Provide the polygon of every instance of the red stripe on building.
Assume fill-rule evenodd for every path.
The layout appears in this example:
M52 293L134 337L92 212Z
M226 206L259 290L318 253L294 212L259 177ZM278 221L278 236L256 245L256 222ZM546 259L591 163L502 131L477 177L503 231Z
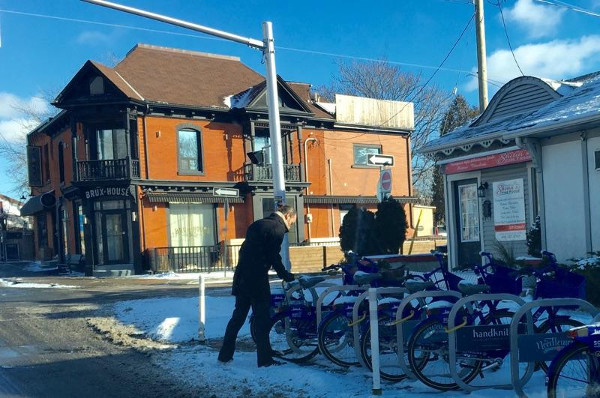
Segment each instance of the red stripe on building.
M453 174L470 171L483 169L512 164L526 162L531 160L531 156L527 150L523 149L516 150L470 159L449 163L444 166L444 174Z
M495 226L495 231L498 232L521 230L525 230L526 226L525 223L520 223L518 224L498 225Z

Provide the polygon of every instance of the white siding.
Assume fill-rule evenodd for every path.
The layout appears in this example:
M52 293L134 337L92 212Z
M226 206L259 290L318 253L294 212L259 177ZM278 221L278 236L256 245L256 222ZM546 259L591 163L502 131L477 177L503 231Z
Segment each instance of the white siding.
M592 245L592 251L600 251L600 170L595 170L595 160L594 155L596 151L600 151L600 137L596 137L588 139L588 162L589 180L590 210Z
M547 250L554 252L557 256L558 261L565 262L571 258L585 255L586 251L585 218L584 203L583 168L582 163L581 142L579 140L542 146L542 153L545 207Z

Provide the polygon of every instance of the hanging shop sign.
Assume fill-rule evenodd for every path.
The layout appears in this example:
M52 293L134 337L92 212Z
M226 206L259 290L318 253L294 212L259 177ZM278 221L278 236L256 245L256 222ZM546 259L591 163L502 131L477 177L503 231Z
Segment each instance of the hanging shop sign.
M526 239L525 201L524 196L524 189L523 178L493 183L494 221L495 236L497 241L517 241Z
M130 197L130 192L129 187L95 187L97 188L88 189L84 191L83 195L86 200L102 198L103 197L110 196L115 197L113 196Z
M444 167L444 174L453 174L476 170L478 170L525 162L531 160L531 156L527 150L523 149L511 151L491 155L458 161L446 164Z

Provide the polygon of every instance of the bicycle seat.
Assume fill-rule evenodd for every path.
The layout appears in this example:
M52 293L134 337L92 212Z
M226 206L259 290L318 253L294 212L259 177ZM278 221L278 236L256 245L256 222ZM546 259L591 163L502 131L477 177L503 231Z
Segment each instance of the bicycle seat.
M431 281L406 281L405 286L411 294L417 292L422 291L435 286L433 282Z
M355 273L353 277L355 282L359 285L365 285L369 284L374 281L382 278L382 275L379 273L368 273L360 272L360 271Z
M482 284L458 283L458 290L465 295L470 295L482 293L488 293L490 292L490 288L488 285Z
M325 280L325 278L320 276L312 277L303 276L297 279L299 283L304 289L308 289L312 287Z

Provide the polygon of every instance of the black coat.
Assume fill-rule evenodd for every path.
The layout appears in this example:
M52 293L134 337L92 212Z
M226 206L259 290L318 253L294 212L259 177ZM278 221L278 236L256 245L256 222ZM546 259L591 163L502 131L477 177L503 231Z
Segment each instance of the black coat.
M282 218L273 212L269 217L253 222L249 227L246 233L246 237L241 247L239 260L234 274L232 290L232 294L236 296L246 296L258 299L268 300L270 296L270 290L268 276L268 271L273 267L279 277L287 281L293 280L293 275L284 268L280 254L281 246L284 236L288 229Z

